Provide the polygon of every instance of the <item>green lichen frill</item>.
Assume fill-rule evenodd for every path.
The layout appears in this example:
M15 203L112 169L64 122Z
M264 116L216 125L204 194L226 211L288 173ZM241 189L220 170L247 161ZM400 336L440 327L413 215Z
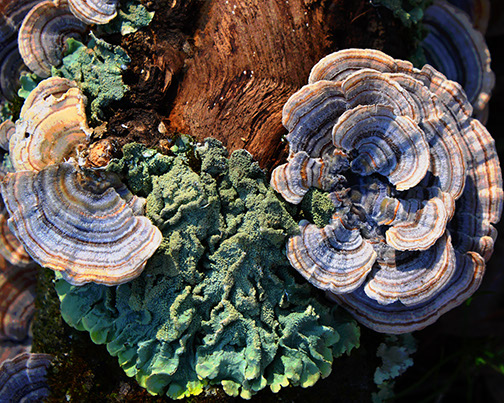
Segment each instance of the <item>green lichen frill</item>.
M98 38L91 32L91 39L87 46L72 38L68 39L68 48L65 56L62 60L62 65L58 68L52 67L52 75L66 78L77 81L80 88L90 101L89 107L91 119L97 123L104 118L103 109L113 101L121 99L129 88L122 81L122 74L130 60L125 50L118 46L112 45Z
M309 284L296 283L283 251L287 235L297 232L297 226L267 183L264 174L246 151L238 149L228 160L226 151L217 140L208 139L195 152L201 163L201 173L192 170L185 155L167 157L136 144L125 146L123 159L112 165L112 169L127 175L127 183L137 192L147 194L147 214L162 231L164 238L159 250L149 261L142 275L129 283L114 287L91 284L75 288L59 278L56 283L64 319L75 328L89 331L94 343L106 343L109 353L118 357L122 369L154 394L165 393L173 399L200 394L207 385L221 385L229 395L247 398L268 385L274 393L288 385L310 386L330 373L333 359L358 345L359 333L357 325L334 308L330 309L315 301Z
M413 365L413 360L411 355L415 353L417 349L416 341L411 333L397 335L386 335L383 343L380 344L377 350L377 355L382 361L382 365L377 368L374 374L374 381L378 388L378 392L372 394L372 399L373 403L379 403L393 400L394 392L395 379L404 373L407 369Z
M108 34L116 33L120 33L121 35L125 35L136 32L141 28L149 25L154 16L154 12L150 12L137 0L129 0L125 1L120 1L116 17L107 24L98 26L96 27L98 30Z

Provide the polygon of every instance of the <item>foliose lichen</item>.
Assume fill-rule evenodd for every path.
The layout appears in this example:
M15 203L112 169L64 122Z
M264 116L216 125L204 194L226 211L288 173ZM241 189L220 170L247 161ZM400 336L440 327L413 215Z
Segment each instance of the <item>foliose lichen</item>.
M44 79L33 73L26 72L22 72L20 78L20 87L18 91L19 97L26 99L34 88Z
M52 75L66 78L77 81L81 89L91 102L88 106L91 119L98 123L105 116L103 111L105 107L115 100L120 100L128 89L122 79L122 72L126 69L130 59L125 50L118 46L112 45L96 37L90 32L91 38L87 45L71 38L67 40L68 48L65 56L62 60L62 65L58 68L52 67Z
M421 40L425 37L426 33L422 23L424 15L424 10L431 4L433 0L372 0L371 3L375 6L382 6L390 10L393 14L395 18L399 19L402 24L408 31L414 45L408 58L416 67L421 68L426 62L425 55L421 46L420 45Z
M407 369L413 365L413 360L410 356L417 351L417 343L411 333L399 335L386 335L384 342L380 344L377 350L377 355L382 361L382 365L376 369L374 376L374 381L380 391L373 393L372 399L374 403L378 403L393 398L394 394L393 390L396 378L403 374Z
M109 23L98 27L99 30L108 33L120 33L121 35L125 35L136 32L141 28L147 26L152 20L154 16L154 12L149 12L138 0L127 0L129 1L120 2L117 11L117 16Z
M72 327L89 332L94 343L105 343L110 354L117 357L122 368L153 394L165 393L173 399L201 393L208 386L221 385L227 394L247 398L268 385L274 393L289 385L310 386L330 373L333 359L357 346L359 342L359 328L337 308L330 309L317 301L308 285L297 282L283 252L286 236L296 231L297 225L267 183L264 174L248 152L239 149L230 156L217 140L208 139L194 151L201 164L195 171L186 155L165 156L135 144L125 145L123 159L111 165L111 169L126 175L126 182L135 192L147 194L147 214L162 231L164 238L158 251L149 261L142 275L133 281L114 288L92 284L75 288L59 278L56 283L63 317Z

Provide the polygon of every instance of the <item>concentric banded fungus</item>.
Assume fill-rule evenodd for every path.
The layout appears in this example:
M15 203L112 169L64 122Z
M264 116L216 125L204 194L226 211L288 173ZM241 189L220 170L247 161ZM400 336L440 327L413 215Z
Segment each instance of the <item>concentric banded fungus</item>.
M7 222L9 214L1 198L0 199L0 255L7 259L11 264L19 266L27 266L33 262L21 243L12 233Z
M62 162L66 159L75 155L77 146L84 144L88 141L91 131L88 127L85 112L85 98L74 82L61 78L54 77L43 81L30 93L21 110L20 118L16 123L16 130L10 141L10 154L13 165L16 170L29 170L38 171L50 164Z
M88 24L105 24L112 20L117 15L116 9L118 0L68 0L71 12L80 20Z
M287 255L292 265L314 285L328 291L328 295L353 313L360 322L380 332L401 333L420 329L435 321L440 315L463 302L478 288L496 237L495 223L500 219L503 201L502 178L494 141L480 122L471 117L472 109L459 84L452 82L428 65L418 71L408 62L394 59L376 50L349 49L326 56L311 71L309 83L289 99L283 110L283 122L289 131L287 137L290 147L289 163L274 169L271 183L288 201L298 204L311 186L327 191L334 205L334 213L328 225L321 229L305 221L300 222L301 234L290 238L287 247Z
M490 13L491 9L490 4L490 0L449 0L449 3L463 11L469 16L475 29L479 30L483 35L486 33L488 25L490 18Z
M73 38L81 40L86 30L86 24L76 18L70 11L66 0L48 0L34 6L26 16L19 30L18 43L20 53L24 62L28 68L40 77L48 77L51 72L51 66L57 66L61 63L61 59L67 44L66 42L68 38Z
M4 361L0 367L0 400L6 402L39 402L49 395L49 389L46 382L46 373L52 359L52 355L44 354L23 353L15 357L11 360Z
M17 31L25 16L33 6L42 0L0 0L0 95L8 100L12 100L16 93L19 80L20 72L26 69L18 50L17 35Z
M140 199L126 192L126 188L111 174L104 174L100 177L92 177L83 172L78 171L72 164L63 163L59 165L50 165L37 173L25 171L8 174L2 184L2 194L10 215L8 223L13 233L21 241L32 258L43 266L62 272L63 278L72 284L79 285L90 282L112 285L127 282L141 273L148 258L155 252L161 241L161 232L145 217L135 216L141 212L143 204Z
M467 15L459 9L442 0L436 0L433 5L426 9L423 23L429 33L421 43L428 61L449 79L456 81L462 85L474 110L474 114L478 119L483 119L485 115L484 111L490 98L495 82L495 76L490 67L491 60L488 48L482 34L474 28Z
M36 275L36 269L34 266L28 267L22 267L13 265L0 257L0 341L10 340L19 342L25 340L28 336L31 320L35 311L34 303L35 299Z
M9 151L9 143L10 139L14 133L15 131L15 125L12 121L8 120L6 120L0 124L0 148L1 148L5 151Z

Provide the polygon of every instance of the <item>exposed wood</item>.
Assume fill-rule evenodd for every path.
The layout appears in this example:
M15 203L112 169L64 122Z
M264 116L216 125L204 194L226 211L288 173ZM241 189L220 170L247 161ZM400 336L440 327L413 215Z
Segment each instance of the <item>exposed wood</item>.
M349 43L341 34L341 28L353 25L354 29L347 29L356 47L361 37L371 38L369 30L378 29L376 22L368 24L371 17L376 20L376 10L367 1L251 0L247 1L229 0L204 1L194 36L195 56L186 61L187 71L183 76L168 119L173 130L190 134L200 139L210 136L218 138L231 150L246 147L263 166L269 168L286 154L280 152L285 146L281 139L285 132L281 122L281 110L288 97L306 83L310 69L321 57L337 49L336 41ZM372 41L380 38L375 32Z
M281 137L286 133L281 121L282 108L288 97L305 84L312 66L325 55L340 49L351 47L370 47L384 50L396 57L404 57L409 43L403 35L396 35L402 28L388 15L386 29L382 21L388 10L375 7L367 0L158 0L145 3L156 11L155 19L147 30L126 38L122 44L133 58L126 80L131 89L121 108L147 111L137 117L142 121L146 113L154 117L147 126L157 127L161 120L168 128L167 133L185 133L195 136L199 140L212 136L222 141L229 150L244 148L251 152L263 168L269 169L286 158L286 146ZM165 134L148 132L144 142L150 145ZM123 136L121 126L110 122L108 134ZM135 131L122 142L137 140L143 135ZM125 120L137 119L129 113ZM120 115L113 121L124 123Z

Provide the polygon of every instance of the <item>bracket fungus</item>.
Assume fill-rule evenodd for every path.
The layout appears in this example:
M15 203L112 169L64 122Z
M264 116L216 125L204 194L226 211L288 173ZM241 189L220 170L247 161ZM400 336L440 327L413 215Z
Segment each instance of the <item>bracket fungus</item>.
M1 123L0 124L0 148L8 152L9 148L9 143L10 139L15 131L15 125L11 120L7 120Z
M118 0L68 0L71 12L80 20L88 24L105 24L114 19L118 11L116 11Z
M17 36L19 27L21 24L25 15L29 12L32 7L42 0L0 0L0 96L8 100L12 100L15 95L19 81L18 80L21 71L26 70L18 50Z
M75 155L78 147L87 143L91 134L85 114L85 97L74 82L64 78L53 77L40 82L27 98L20 112L20 117L15 123L16 129L10 140L9 145L11 160L16 171L23 170L38 171L48 165L61 162Z
M475 29L466 13L444 0L437 0L426 9L423 23L428 33L421 44L428 62L445 75L448 79L456 81L461 84L468 98L474 109L474 116L481 120L486 120L486 108L495 84L495 75L491 69L491 60L490 53L485 41L483 34Z
M0 258L0 341L4 341L21 342L28 338L31 321L35 311L36 268L34 266L24 267L13 265L1 257Z
M57 66L61 64L61 60L67 44L66 42L68 38L80 39L84 36L87 25L75 17L70 11L66 0L46 0L34 6L25 17L19 30L18 41L19 51L25 64L29 69L40 77L44 78L50 76L51 72L51 66Z
M7 174L1 185L3 198L10 214L9 227L35 261L41 265L62 272L63 277L72 284L79 285L90 282L112 285L127 282L141 273L147 260L155 252L161 241L161 232L145 217L137 216L142 213L145 201L134 196L125 188L113 174L81 172L70 163L48 165L39 172L23 171Z
M49 388L46 382L46 373L52 359L52 355L46 354L22 353L10 360L4 361L0 367L0 401L7 402L37 402L41 401L49 395Z
M287 244L287 254L292 266L314 285L327 291L329 297L345 307L363 324L379 332L402 333L420 329L434 322L439 316L463 302L478 288L485 269L485 262L492 254L496 231L493 225L500 220L503 201L502 176L493 139L481 123L471 117L472 108L460 85L448 79L429 65L417 70L408 62L394 59L379 51L367 49L348 49L327 56L314 66L307 85L290 97L283 110L283 124L289 131L287 138L290 148L288 163L276 168L272 175L271 184L289 202L299 204L311 186L327 192L334 206L331 221L322 228L305 221L300 222L301 233L290 238Z

